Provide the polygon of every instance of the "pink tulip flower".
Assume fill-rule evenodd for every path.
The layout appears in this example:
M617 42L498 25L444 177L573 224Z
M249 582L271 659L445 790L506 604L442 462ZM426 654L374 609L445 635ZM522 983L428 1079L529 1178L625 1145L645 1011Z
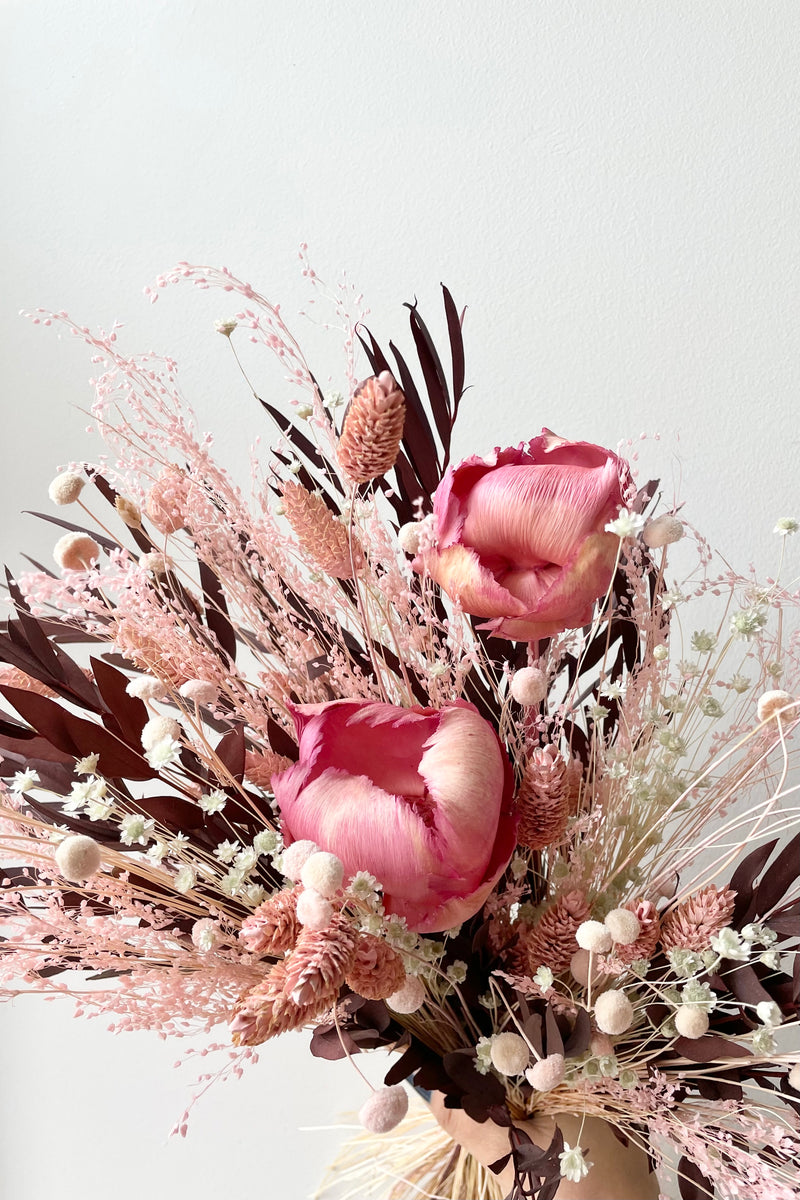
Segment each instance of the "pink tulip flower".
M325 704L298 706L292 709L299 740L299 762L272 779L286 843L308 838L343 861L346 879L361 870L372 874L383 887L386 912L404 917L410 930L422 932L441 931L458 925L480 909L511 858L516 843L516 818L512 806L513 772L494 730L469 703L458 701L440 710L418 707L404 708L364 700L340 700Z
M486 459L474 455L448 470L437 490L434 502L435 548L423 551L413 562L414 568L431 576L466 613L490 619L481 627L506 638L532 641L589 623L595 601L606 592L611 580L619 544L617 535L605 532L605 525L617 516L629 478L627 464L610 451L586 442L569 442L545 430L540 436L515 448L498 449Z

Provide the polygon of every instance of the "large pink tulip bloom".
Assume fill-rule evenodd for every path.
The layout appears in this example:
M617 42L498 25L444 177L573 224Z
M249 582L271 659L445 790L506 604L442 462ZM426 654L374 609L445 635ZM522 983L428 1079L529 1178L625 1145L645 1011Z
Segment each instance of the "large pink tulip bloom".
M347 877L361 870L371 873L383 887L385 910L406 918L409 928L421 932L441 931L459 924L479 910L510 860L516 841L516 820L512 806L513 772L494 731L472 706L460 700L440 710L419 707L405 708L363 700L340 700L325 704L298 706L292 709L299 740L299 762L272 780L286 843L306 838L342 859Z
M472 456L446 472L434 499L435 549L426 550L414 560L414 569L428 573L467 613L490 619L481 627L506 638L532 641L590 622L594 601L605 593L611 581L619 543L618 536L605 532L605 525L618 515L628 477L627 464L610 451L586 442L569 442L545 430L540 436L518 447L498 449L489 457Z

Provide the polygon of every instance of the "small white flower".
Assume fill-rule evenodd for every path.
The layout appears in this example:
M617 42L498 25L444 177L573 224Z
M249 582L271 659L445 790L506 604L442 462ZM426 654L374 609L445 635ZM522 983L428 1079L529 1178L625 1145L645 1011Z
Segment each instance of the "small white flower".
M126 846L135 844L146 845L151 838L155 827L155 820L146 818L141 814L133 813L125 816L120 823L120 839Z
M460 960L456 960L447 968L446 973L447 977L454 983L458 984L462 983L466 979L467 971L467 967L466 963Z
M476 1051L477 1053L474 1065L477 1072L483 1075L488 1074L491 1069L491 1060L492 1038L481 1038L476 1045Z
M515 881L519 880L526 872L528 868L528 863L526 858L522 855L516 854L510 864L510 868L512 876Z
M114 805L107 801L100 799L91 799L86 806L86 814L91 821L107 820L114 810Z
M240 847L239 841L232 842L227 840L218 844L214 851L215 857L222 863L226 865L232 863Z
M759 957L759 962L772 970L777 970L780 965L780 955L778 951L770 950L762 953Z
M774 1036L769 1028L765 1027L755 1031L752 1037L752 1043L753 1049L756 1055L766 1057L771 1056L776 1051L776 1041Z
M628 773L628 766L623 762L618 760L612 763L608 771L608 777L612 779L620 779L626 777Z
M153 864L158 865L169 855L169 849L165 842L158 840L146 850L146 856Z
M711 937L710 942L711 947L718 956L734 961L745 961L750 957L751 949L750 945L743 941L736 930L726 926L718 934Z
M622 696L622 689L619 684L613 682L603 683L600 689L602 695L612 700L619 700Z
M254 907L256 907L263 902L267 895L265 888L261 884L255 883L247 885L244 889L244 896L248 903Z
M281 844L281 839L279 834L275 831L269 829L265 829L258 833L253 840L253 848L258 856L269 855L274 854L279 848Z
M609 709L600 704L595 704L588 707L587 712L590 718L595 721L601 721L609 715L610 711Z
M306 404L298 404L295 410L295 414L299 419L306 420L313 416L313 406Z
M755 605L747 609L740 610L733 615L730 622L730 632L742 640L749 642L757 638L767 623L767 615L763 608Z
M229 338L233 332L237 327L237 321L231 318L229 319L217 319L214 323L214 327L217 332L228 338Z
M757 1004L756 1009L756 1014L759 1020L767 1027L776 1027L782 1024L783 1020L783 1015L778 1005L772 1001L762 1001Z
M782 518L777 521L773 531L774 533L784 537L796 533L800 527L800 523L796 520L792 518Z
M257 852L251 847L245 847L236 854L234 864L236 868L246 874L248 874L255 868L257 861Z
M703 715L713 719L717 719L721 717L724 711L720 703L713 696L705 695L699 699L698 706Z
M179 832L170 840L169 845L170 849L176 853L180 853L190 844L190 840L187 836L180 832Z
M586 1161L580 1147L571 1147L569 1143L564 1141L564 1151L559 1154L561 1176L572 1182L578 1182L588 1175L592 1163Z
M729 687L738 694L744 694L750 688L751 680L737 672L731 679L729 683Z
M704 629L693 632L691 639L691 645L693 649L699 653L709 653L714 649L717 643L717 637L712 633Z
M206 795L202 796L198 802L200 808L209 815L215 814L223 810L228 799L224 792L219 790L215 790Z
M40 783L40 778L38 774L35 770L29 768L14 774L10 786L11 791L17 794L23 794L31 790Z
M154 744L145 756L148 763L153 769L159 771L173 764L179 760L181 747L178 742L170 738L163 738Z
M661 596L662 607L667 610L687 601L687 596L678 588L666 592Z
M367 872L363 871L359 871L352 878L347 888L347 892L356 898L373 904L377 898L379 887L378 883L375 877Z
M554 975L552 970L548 967L544 966L540 966L537 970L533 977L534 981L542 990L546 990L553 986L554 979Z
M92 785L91 780L73 784L69 795L62 804L62 812L69 814L76 814L82 812L90 797L92 792Z
M183 894L185 894L192 890L196 883L196 871L186 863L179 870L174 879L174 885L176 889Z
M637 537L645 525L645 518L639 514L632 513L628 509L623 507L615 520L606 524L605 531L616 535L622 540Z
M93 753L76 761L74 770L76 774L94 775L96 771L99 759L99 753Z

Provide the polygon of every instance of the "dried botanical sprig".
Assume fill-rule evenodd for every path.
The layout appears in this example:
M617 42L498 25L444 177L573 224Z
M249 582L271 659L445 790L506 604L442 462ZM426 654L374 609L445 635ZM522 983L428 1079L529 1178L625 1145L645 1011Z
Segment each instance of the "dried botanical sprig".
M346 982L353 991L367 999L386 999L402 987L406 978L406 974L401 957L382 939L369 935L362 935L358 940L353 960L346 974Z
M284 990L296 1005L303 1007L327 996L328 1002L335 996L342 984L354 960L356 948L356 935L352 925L346 917L335 915L327 929L319 931L304 929L300 935L287 965L286 980Z
M583 891L573 890L558 898L552 906L548 908L533 926L523 929L514 952L515 968L525 975L532 976L540 966L546 966L556 973L566 970L572 957L579 949L575 936L578 926L590 918L590 908Z
M520 817L518 832L518 842L532 850L542 849L558 842L566 828L569 815L569 793L566 762L559 754L556 746L551 744L534 750L527 761L517 800Z
M289 890L281 890L266 900L249 916L243 922L238 938L248 952L260 955L276 955L281 954L293 948L301 929L297 916L297 900L301 889L296 887Z
M297 1004L287 992L288 982L288 967L286 961L280 961L274 966L265 980L255 986L240 999L234 1009L230 1027L232 1039L235 1045L246 1046L255 1046L283 1033L299 1028L318 1017L331 1006L336 990L320 993L304 1004Z
M361 550L356 540L352 541L344 524L330 512L322 496L313 494L297 482L288 482L283 485L282 495L284 511L301 548L321 570L335 578L348 579L353 576L353 563L358 564L361 558Z
M382 476L392 468L397 458L405 420L405 402L403 394L389 372L382 372L379 376L370 378L360 386L354 395L347 412L337 449L340 464L347 477L355 483L365 483Z

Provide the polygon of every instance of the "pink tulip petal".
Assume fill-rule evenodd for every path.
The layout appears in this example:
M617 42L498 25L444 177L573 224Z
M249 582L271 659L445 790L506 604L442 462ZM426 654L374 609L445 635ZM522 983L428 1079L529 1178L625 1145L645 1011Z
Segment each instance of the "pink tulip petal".
M452 546L437 552L428 552L413 563L416 570L423 568L464 611L477 616L488 617L525 614L525 607L500 585L487 567L483 566L475 552L463 546Z

